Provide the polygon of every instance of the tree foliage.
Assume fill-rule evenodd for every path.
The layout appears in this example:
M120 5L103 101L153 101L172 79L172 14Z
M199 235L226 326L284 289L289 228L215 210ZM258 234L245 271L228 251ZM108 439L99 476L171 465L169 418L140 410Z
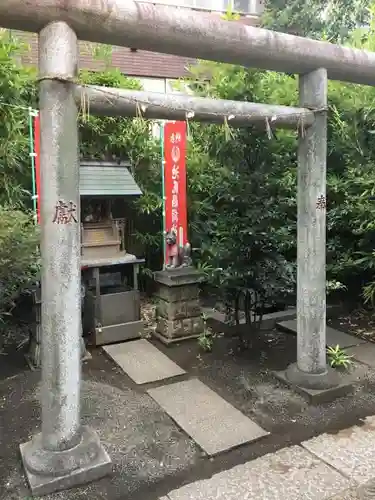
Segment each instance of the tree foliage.
M296 251L296 209L297 131L278 131L274 135L254 128L233 130L225 122L222 126L188 123L189 137L187 158L189 227L195 262L206 274L210 282L227 297L236 298L241 291L258 290L261 296L279 297L293 292L295 285ZM327 212L328 233L327 246L327 279L344 283L352 295L359 294L364 284L371 300L375 276L373 202L370 198L375 195L373 175L375 159L375 89L368 87L329 82L329 114ZM91 116L87 102L80 116L81 156L93 158L130 158L133 171L145 194L132 206L137 237L142 241L149 269L156 270L160 263L162 245L161 222L161 161L158 141L150 135L150 123L144 119L100 118ZM27 135L27 107L35 104L35 84L33 72L17 64L12 55L21 48L14 42L3 38L0 42L0 82L2 93L0 137L2 141L1 167L7 182L0 186L0 203L28 207L31 182ZM288 105L298 104L297 79L291 76L202 61L192 68L192 76L188 83L197 95L220 98ZM106 71L96 74L83 72L80 77L83 84L95 84L136 89L141 87L137 80L128 78L109 66ZM375 42L375 31L370 10L369 27L352 30L362 14L355 14L354 21L342 21L351 33L345 43L373 50ZM296 1L290 18L300 24L306 14L306 20L320 19L324 4L314 1L310 7ZM318 37L328 36L327 23L323 25L304 27L303 33ZM274 15L272 27L282 27L282 21ZM268 9L275 8L277 0L272 0ZM212 76L209 82L204 79L208 72ZM336 40L341 36L335 27ZM8 104L25 107L14 108Z
M38 242L38 230L34 223L30 213L17 210L7 207L0 207L0 330L7 316L12 311L15 301L22 292L26 290L35 281L35 277L39 267L39 256L37 248Z
M296 161L297 141L295 132L281 131L270 139L265 133L254 129L232 130L229 139L226 127L193 125L192 148L200 162L206 165L196 177L192 171L193 161L189 155L189 182L192 200L190 206L193 234L201 244L201 259L204 264L217 271L212 273L222 290L234 284L237 289L260 286L269 293L289 291L293 285L292 273L295 269L296 249ZM330 81L329 90L328 185L327 189L328 209L327 273L329 282L343 282L347 288L359 296L362 284L366 283L366 297L369 302L374 292L374 230L373 213L375 186L372 173L374 160L374 106L375 90L371 87L350 85ZM194 71L192 84L206 73L213 75L209 82L193 86L197 94L213 97L290 105L297 104L297 82L294 77L221 64L202 62ZM374 50L375 34L373 12L370 8L369 27L353 30L349 42L352 46ZM206 163L202 162L203 152L207 156ZM211 167L211 177L207 166Z
M29 107L35 107L35 87L34 83L35 71L27 68L21 68L18 61L20 56L27 50L26 46L9 37L8 32L2 32L0 36L0 174L1 178L0 191L0 205L10 202L19 206L31 206L30 193L31 179L29 129Z
M324 38L334 42L342 42L348 40L353 32L357 29L367 24L370 18L369 9L371 5L371 0L311 0L307 2L304 0L268 0L266 4L266 9L263 18L263 25L268 28L307 37L320 39Z
M144 194L129 207L127 216L136 219L136 223L132 237L139 243L142 250L146 255L149 266L160 266L161 260L161 254L154 249L161 249L162 233L162 194L160 141L156 140L151 133L151 123L141 117L141 109L139 118L129 119L118 117L98 117L90 115L90 103L83 102L81 108L79 127L80 133L80 146L81 156L86 159L111 160L130 160L133 173ZM118 69L109 68L104 72L81 72L80 78L83 85L89 84L110 87L138 90L142 89L140 82L135 79L124 76Z

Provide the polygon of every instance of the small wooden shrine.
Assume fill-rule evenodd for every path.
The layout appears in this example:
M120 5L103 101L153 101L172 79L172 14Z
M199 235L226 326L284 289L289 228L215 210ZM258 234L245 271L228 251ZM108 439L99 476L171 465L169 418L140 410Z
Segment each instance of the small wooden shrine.
M145 261L126 251L126 229L129 222L126 217L126 205L131 197L140 196L142 192L130 172L128 163L90 162L81 162L80 173L81 217L81 249L82 281L86 290L86 297L84 303L84 334L88 335L91 343L95 345L101 345L140 337L143 326L140 315L140 297L138 289L138 279L139 265Z
M81 214L81 254L83 260L112 258L126 255L125 242L125 220L123 211L125 210L123 202L130 197L138 196L142 193L131 174L127 164L118 164L107 162L81 162L80 174Z

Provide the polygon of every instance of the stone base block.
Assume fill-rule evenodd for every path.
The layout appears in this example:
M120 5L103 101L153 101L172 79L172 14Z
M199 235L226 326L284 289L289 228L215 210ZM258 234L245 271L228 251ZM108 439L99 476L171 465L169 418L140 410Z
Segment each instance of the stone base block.
M199 336L204 330L204 322L202 317L187 318L179 320L168 320L164 318L160 317L157 320L156 332L165 337L169 339L177 339L185 338L193 336Z
M199 296L199 285L202 280L202 274L193 268L187 267L189 268L180 268L173 270L165 270L154 273L155 280L158 284L158 289L155 295L159 298L170 303L176 302L197 300Z
M156 309L156 313L157 317L162 317L168 320L175 320L191 318L201 316L201 307L198 299L191 300L187 301L182 301L170 302L160 299L159 300Z
M158 289L155 294L156 297L164 301L171 303L183 301L187 301L198 300L199 294L199 286L196 284L184 285L173 287L162 284L158 284Z
M192 340L196 339L201 335L199 334L191 335L183 337L171 338L164 337L164 336L160 334L156 331L152 332L152 336L167 346L175 345L175 344L188 340Z
M285 370L286 377L291 384L308 389L319 390L325 390L337 387L340 383L340 378L338 372L331 367L327 366L325 371L321 373L308 373L299 369L297 363L293 363Z
M332 369L328 370L326 374L322 374L322 376L316 376L312 375L310 379L308 375L299 371L295 364L290 366L287 370L273 372L273 375L279 380L293 388L294 390L307 399L313 404L319 404L332 401L349 393L353 388L353 384L361 375L357 369L350 373L348 372L340 374Z
M158 301L156 311L157 323L155 336L164 343L169 344L180 341L185 339L196 338L204 331L204 322L201 316L201 307L199 301L199 285L202 279L202 274L191 267L160 271L154 274L155 279L158 284L158 290L156 294Z
M184 268L168 269L161 271L155 272L154 275L155 280L157 283L166 285L168 287L178 287L188 285L196 285L202 282L204 276L200 272L193 267L182 267Z
M33 496L41 496L82 485L101 478L112 473L112 465L110 457L101 444L95 431L87 427L82 427L82 438L78 445L69 450L58 452L51 452L42 448L40 434L34 437L31 441L20 445L20 451L27 479Z

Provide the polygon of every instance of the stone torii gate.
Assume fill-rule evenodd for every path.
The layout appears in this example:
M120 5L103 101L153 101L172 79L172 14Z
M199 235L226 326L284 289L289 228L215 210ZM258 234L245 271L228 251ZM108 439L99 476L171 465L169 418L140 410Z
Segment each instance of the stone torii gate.
M42 234L42 432L20 448L23 462L33 494L45 494L96 479L110 472L111 462L93 429L80 425L80 238L79 217L79 188L77 106L83 93L90 102L90 113L135 116L140 102L145 117L172 119L193 119L216 122L232 117L232 125L241 126L266 122L272 126L297 127L299 132L298 169L298 224L297 363L287 370L286 377L292 384L307 388L322 389L335 386L338 382L326 366L326 293L325 289L326 221L326 174L327 78L375 86L375 54L256 28L199 15L193 12L128 0L0 0L0 23L2 27L39 33L39 81L41 128ZM293 108L176 96L164 96L95 87L79 88L76 84L78 61L77 39L242 65L299 74L300 108ZM68 211L64 215L70 223L56 224L55 210L61 200Z

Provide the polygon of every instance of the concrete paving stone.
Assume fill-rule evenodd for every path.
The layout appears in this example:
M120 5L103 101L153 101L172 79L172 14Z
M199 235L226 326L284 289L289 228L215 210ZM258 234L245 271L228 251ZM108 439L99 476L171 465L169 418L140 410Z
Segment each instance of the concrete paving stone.
M354 357L354 359L375 369L375 344L368 343L349 348L346 350L347 354L348 354Z
M128 376L137 384L142 384L149 383L185 374L186 372L171 360L148 341L144 339L134 341L126 342L104 346L103 349Z
M337 330L327 326L326 331L326 342L328 346L334 346L338 345L342 348L346 348L366 343L367 342L356 337ZM291 320L287 321L277 322L278 327L285 331L285 330L295 334L297 333L297 320Z
M304 500L329 500L335 495L350 488L351 484L349 480L305 450L298 446L293 446L265 456L215 475L210 479L196 482L169 493L170 500Z
M322 460L333 467L347 477L349 477L361 485L374 477L375 473L375 416L371 416L366 418L362 426L354 426L348 429L342 430L335 434L323 434L317 437L302 443L302 446Z
M240 445L256 440L270 434L244 415L203 383L197 379L192 379L161 387L151 389L147 392L187 434L209 455L214 455Z

